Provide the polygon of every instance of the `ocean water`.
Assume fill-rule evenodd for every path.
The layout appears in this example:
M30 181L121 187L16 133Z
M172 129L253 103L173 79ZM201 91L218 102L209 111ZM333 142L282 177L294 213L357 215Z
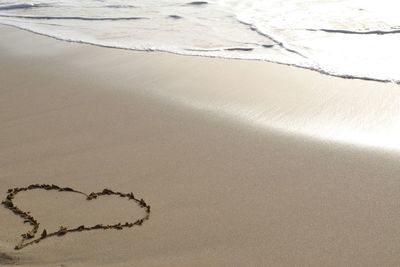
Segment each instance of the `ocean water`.
M63 40L88 43L110 47L150 51L166 51L179 54L242 59L264 60L307 68L342 77L368 79L400 83L400 2L391 0L283 0L209 0L205 1L173 0L39 0L32 1L10 0L0 0L0 23L14 26Z

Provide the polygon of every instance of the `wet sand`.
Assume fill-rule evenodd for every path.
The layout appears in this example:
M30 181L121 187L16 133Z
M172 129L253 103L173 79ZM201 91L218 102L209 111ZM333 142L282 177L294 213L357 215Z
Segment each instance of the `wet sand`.
M74 189L87 194L108 188L116 192L133 193L139 200L143 198L151 207L151 216L140 226L121 230L113 229L76 232L47 238L39 243L14 250L24 233L31 229L27 222L4 207L0 207L0 265L17 263L23 266L398 266L400 262L400 233L398 229L400 193L400 89L398 85L330 77L306 70L263 62L215 59L118 50L64 42L3 26L0 30L0 191L6 200L8 189L36 184L53 184ZM123 197L111 195L91 202L68 192L34 190L19 193L13 201L39 221L38 236L44 229L54 232L62 226L72 229L81 225L114 224L141 219L142 213Z

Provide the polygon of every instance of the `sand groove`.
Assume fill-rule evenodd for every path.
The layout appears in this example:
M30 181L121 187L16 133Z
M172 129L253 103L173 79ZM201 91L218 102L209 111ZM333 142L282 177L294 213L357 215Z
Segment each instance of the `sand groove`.
M29 223L32 227L32 229L26 233L22 234L22 239L15 247L16 251L30 245L37 243L47 238L54 236L62 236L68 233L96 230L101 229L105 230L112 229L121 230L125 228L130 228L134 226L140 226L149 219L150 213L150 206L142 199L136 198L133 193L127 193L115 192L107 188L100 192L94 192L87 194L69 187L62 187L52 184L33 184L26 187L13 188L8 190L6 198L1 204L18 216L24 219L24 223ZM18 193L31 190L39 190L37 189L46 190L55 190L61 192L69 192L81 194L85 196L87 201L89 201L101 196L111 195L115 195L132 200L141 208L145 209L145 214L142 218L132 222L119 223L110 225L97 224L93 226L87 226L83 225L73 228L69 228L62 226L57 231L49 233L48 234L45 228L39 237L36 237L40 223L28 212L23 211L12 202Z
M16 263L18 259L15 257L13 257L5 253L1 252L0 253L0 265L12 265Z

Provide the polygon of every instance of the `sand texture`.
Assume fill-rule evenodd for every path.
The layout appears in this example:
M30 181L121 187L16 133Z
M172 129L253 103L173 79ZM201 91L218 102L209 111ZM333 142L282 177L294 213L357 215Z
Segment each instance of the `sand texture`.
M39 266L338 266L400 266L400 89L398 85L330 77L311 71L265 62L215 59L111 49L64 42L2 25L0 33L0 192L5 204L0 207L0 265ZM42 241L14 250L27 233ZM142 218L147 218L133 227L118 227L127 223L135 223ZM113 227L86 230L99 224ZM15 213L14 205L24 213ZM65 229L79 229L66 234ZM26 188L30 190L7 190L15 188Z

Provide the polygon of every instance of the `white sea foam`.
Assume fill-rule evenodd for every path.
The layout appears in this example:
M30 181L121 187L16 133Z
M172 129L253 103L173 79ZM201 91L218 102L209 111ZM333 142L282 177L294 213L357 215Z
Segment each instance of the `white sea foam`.
M265 60L304 67L339 76L400 82L400 52L400 17L397 13L400 7L397 1L339 0L312 1L302 0L210 0L206 1L172 0L48 0L39 1L0 0L0 23L12 25L50 36L65 40L90 43L105 46L130 49L166 51L182 54L230 58Z

